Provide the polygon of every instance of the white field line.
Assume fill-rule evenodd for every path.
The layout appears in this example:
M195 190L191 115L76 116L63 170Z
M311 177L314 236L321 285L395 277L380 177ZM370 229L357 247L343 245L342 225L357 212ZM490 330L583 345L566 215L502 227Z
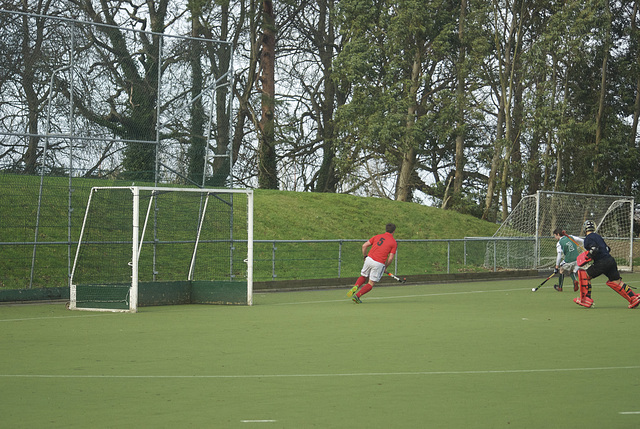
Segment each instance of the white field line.
M485 293L502 292L525 291L531 292L529 288L515 288L513 289L489 290L463 291L457 292L428 293L424 294L403 295L383 297L366 297L366 301L373 300L381 300L398 299L424 297L454 295L474 294ZM345 293L345 299L335 300L313 301L294 302L270 304L257 304L260 305L286 305L309 304L322 303L341 302L350 301L350 299L346 297L346 291Z
M367 300L382 300L397 299L421 297L470 294L501 292L523 291L521 290L529 291L529 288L515 288L513 289L491 290L463 291L459 292L428 293L424 294L404 295L384 297L367 297ZM64 316L47 316L28 318L0 319L0 323L5 322L30 321L35 320L66 319L86 317L112 316L115 314L113 313L97 313L93 314L74 315ZM257 304L266 306L271 305L275 306L286 305L314 304L321 303L344 302L349 301L346 297L345 299L333 300L306 301L302 302L293 302L270 304Z
M74 315L64 316L48 316L36 317L26 318L4 319L0 319L0 323L3 322L30 321L37 320L65 319L78 318L95 317L113 315L113 313L107 313L99 314L93 313L95 314Z
M607 371L640 369L640 366L618 366L614 367L567 368L525 369L501 370L479 370L457 371L419 371L348 373L291 374L259 374L249 375L245 374L229 375L128 375L52 374L0 374L0 378L60 379L64 378L73 379L230 379L293 378L360 377L407 376L465 375L510 374L555 373L589 371Z

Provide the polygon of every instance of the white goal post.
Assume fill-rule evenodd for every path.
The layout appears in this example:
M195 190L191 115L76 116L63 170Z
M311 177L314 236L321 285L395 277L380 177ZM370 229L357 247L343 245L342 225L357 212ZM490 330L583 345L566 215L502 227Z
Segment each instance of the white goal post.
M596 232L602 236L610 248L620 270L629 271L633 270L634 197L542 191L535 194L524 197L512 211L488 243L485 255L485 266L503 269L545 269L554 267L556 258L556 241L553 236L554 229L559 228L565 230L568 234L584 237L583 224L585 220L593 220L596 225Z
M131 186L127 187L93 187L89 195L70 277L70 309L123 312L136 312L139 306L152 305L195 303L236 304L253 305L253 191L245 189L211 189Z

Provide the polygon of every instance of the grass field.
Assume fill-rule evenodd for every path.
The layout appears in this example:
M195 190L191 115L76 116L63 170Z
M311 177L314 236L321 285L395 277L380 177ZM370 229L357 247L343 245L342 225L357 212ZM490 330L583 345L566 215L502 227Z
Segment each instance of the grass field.
M285 428L640 428L640 364L637 334L640 310L627 310L627 303L597 278L594 282L595 309L584 309L572 303L574 292L555 292L549 282L535 293L530 292L542 279L429 285L377 287L358 306L346 298L346 290L258 294L253 307L207 306L144 307L138 314L70 312L61 304L0 306L0 414L3 428L142 427ZM624 277L633 286L640 286L640 274Z

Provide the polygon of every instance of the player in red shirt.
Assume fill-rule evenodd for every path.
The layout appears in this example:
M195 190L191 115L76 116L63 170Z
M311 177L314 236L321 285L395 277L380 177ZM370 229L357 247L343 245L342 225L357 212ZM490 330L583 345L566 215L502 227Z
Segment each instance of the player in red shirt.
M364 262L361 272L361 276L357 280L355 284L346 295L357 303L361 303L360 297L368 292L372 289L376 282L379 282L387 268L391 263L395 256L397 248L397 243L393 235L396 227L393 223L386 224L386 232L375 236L365 242L362 246L362 251ZM367 256L367 250L370 246L371 248ZM368 283L364 284L367 280L368 278Z

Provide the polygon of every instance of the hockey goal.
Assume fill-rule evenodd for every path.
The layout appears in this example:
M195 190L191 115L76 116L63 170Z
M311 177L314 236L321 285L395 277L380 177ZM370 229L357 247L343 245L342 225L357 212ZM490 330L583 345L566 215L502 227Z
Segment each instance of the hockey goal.
M253 242L253 192L249 190L140 187L93 187L89 196L70 278L70 309L137 312L138 306L193 303L252 304Z
M595 222L598 232L608 244L620 270L631 271L633 267L633 233L634 199L630 197L544 191L540 191L535 194L523 198L500 227L488 243L485 258L485 266L506 269L543 269L555 266L556 250L556 241L553 236L554 229L561 228L569 234L584 236L582 229L584 221L589 219Z

